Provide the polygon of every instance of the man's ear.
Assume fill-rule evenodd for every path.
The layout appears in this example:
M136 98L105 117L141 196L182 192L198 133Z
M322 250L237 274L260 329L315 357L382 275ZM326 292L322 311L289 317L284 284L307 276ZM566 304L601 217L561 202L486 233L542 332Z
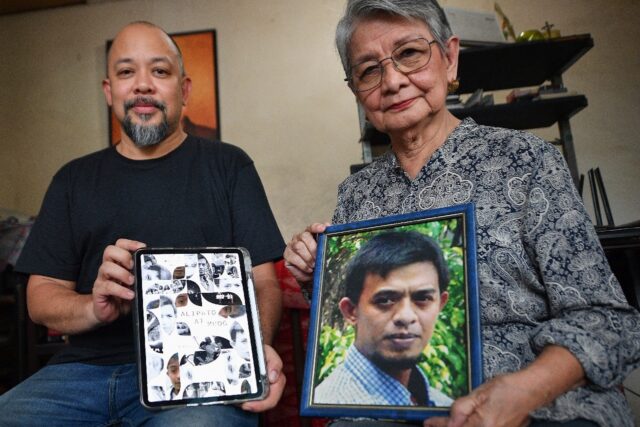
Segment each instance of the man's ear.
M448 300L449 295L447 291L445 291L440 294L440 310L442 310L446 304L446 303Z
M112 107L112 102L111 89L110 80L106 77L102 82L102 89L106 99L106 101L109 107Z
M339 301L339 308L345 320L351 324L355 325L357 321L357 306L353 304L349 298L345 297Z
M183 106L186 106L187 104L188 99L190 95L192 87L192 82L189 76L184 76L182 79L182 102Z

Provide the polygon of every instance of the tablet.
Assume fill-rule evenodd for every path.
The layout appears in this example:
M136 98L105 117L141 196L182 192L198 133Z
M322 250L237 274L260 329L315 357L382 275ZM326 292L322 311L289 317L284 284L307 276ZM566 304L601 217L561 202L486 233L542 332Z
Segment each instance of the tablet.
M143 248L135 252L135 279L134 328L137 350L141 403L150 409L190 405L233 403L264 398L268 387L258 312L251 272L251 263L248 251L243 248Z

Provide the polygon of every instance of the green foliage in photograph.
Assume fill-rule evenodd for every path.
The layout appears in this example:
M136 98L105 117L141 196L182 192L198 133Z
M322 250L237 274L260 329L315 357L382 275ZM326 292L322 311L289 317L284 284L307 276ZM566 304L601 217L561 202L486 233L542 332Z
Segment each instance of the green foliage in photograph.
M391 230L404 231L414 230L427 235L437 241L442 249L450 273L449 292L449 299L439 316L432 339L424 351L418 365L426 375L431 385L454 398L469 394L468 362L465 345L466 339L466 322L464 278L464 263L462 223L458 218L454 218L340 235L328 236L325 248L322 295L323 299L323 307L320 319L321 328L319 336L315 380L318 385L334 368L343 362L347 350L354 341L355 331L352 325L346 325L337 305L344 294L344 270L350 259L364 243L377 234Z
M343 362L346 355L347 350L355 339L355 330L352 325L347 325L343 330L337 329L326 325L322 327L319 340L319 367L316 378L316 383L321 382L337 366Z

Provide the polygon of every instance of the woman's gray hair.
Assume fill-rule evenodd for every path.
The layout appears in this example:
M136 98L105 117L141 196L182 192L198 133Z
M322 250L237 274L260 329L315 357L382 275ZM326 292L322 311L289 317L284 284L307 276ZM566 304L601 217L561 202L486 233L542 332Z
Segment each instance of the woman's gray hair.
M443 10L435 0L348 0L344 16L339 21L336 31L336 46L340 56L344 70L347 75L351 65L349 55L349 47L354 30L359 20L365 18L378 15L396 16L408 19L416 19L426 24L443 53L447 51L446 42L453 34L445 14Z

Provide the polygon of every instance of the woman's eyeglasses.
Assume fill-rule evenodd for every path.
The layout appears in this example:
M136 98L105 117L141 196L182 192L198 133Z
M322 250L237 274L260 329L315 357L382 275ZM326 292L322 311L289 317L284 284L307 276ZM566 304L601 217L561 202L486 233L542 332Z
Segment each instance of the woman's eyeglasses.
M362 92L372 90L376 88L381 84L384 72L384 67L383 62L390 59L397 70L405 74L413 72L424 67L429 63L431 56L431 44L436 43L436 40L429 41L423 38L417 38L417 39L409 41L399 46L393 50L390 57L384 58L378 61L372 60L368 60L358 64L350 68L348 76L345 80L354 92Z

